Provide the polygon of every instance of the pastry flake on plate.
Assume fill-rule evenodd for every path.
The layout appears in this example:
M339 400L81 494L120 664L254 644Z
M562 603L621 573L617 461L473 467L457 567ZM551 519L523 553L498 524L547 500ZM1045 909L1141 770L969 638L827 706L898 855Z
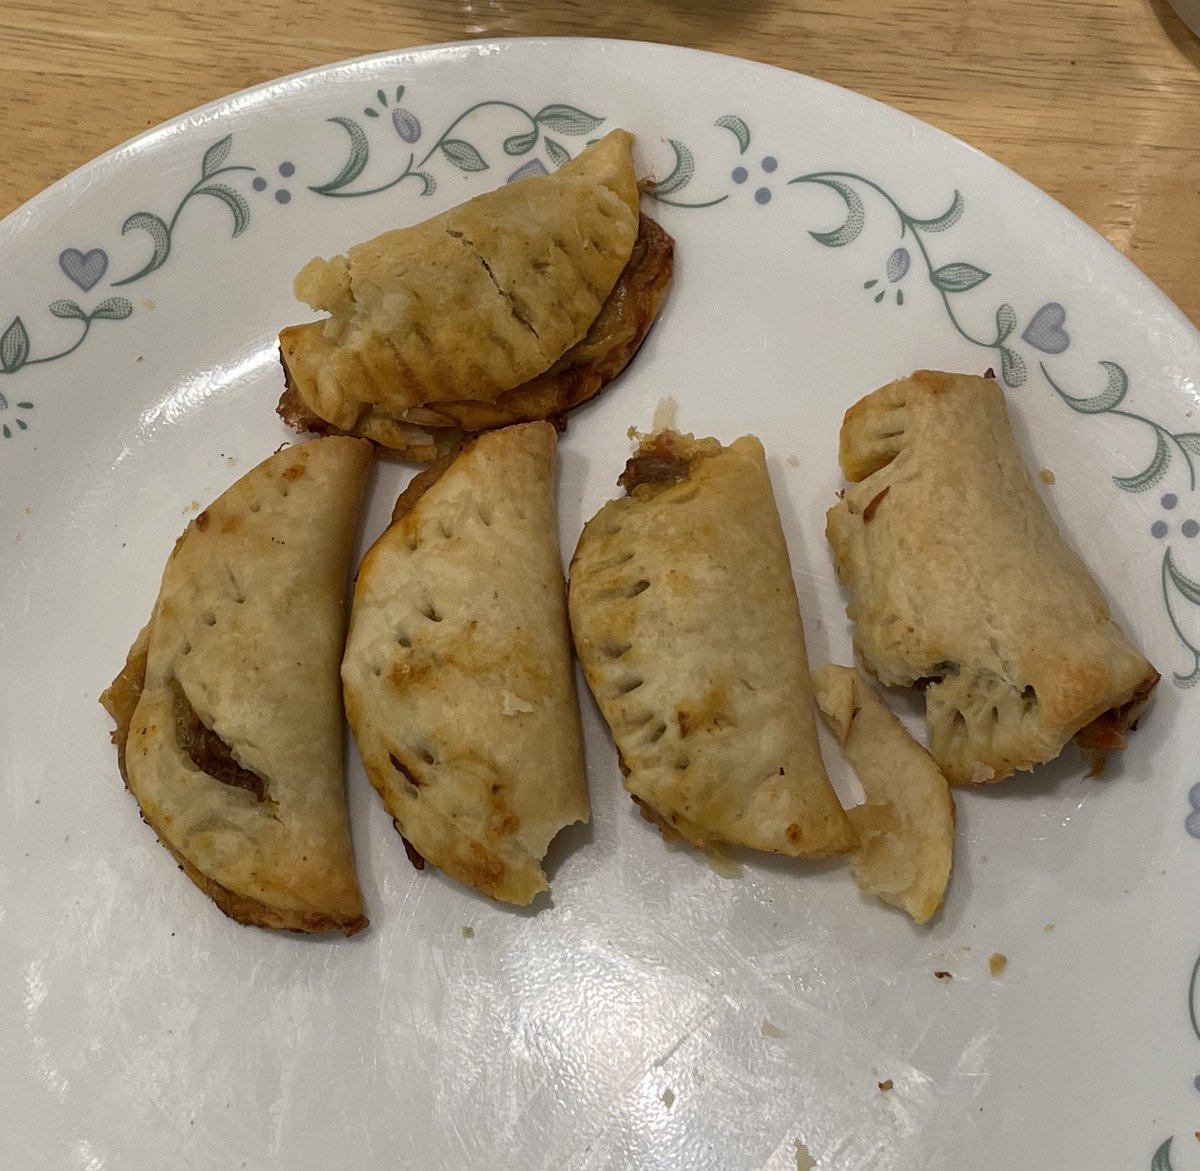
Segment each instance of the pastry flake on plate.
M941 905L951 872L955 811L948 783L928 753L918 745L858 671L845 666L827 665L811 673L817 704L861 783L866 801L846 811L858 835L858 845L849 861L860 888L907 912L919 924L927 922Z
M368 775L411 850L456 879L495 899L525 905L548 885L540 864L551 841L563 827L589 818L555 507L556 434L549 423L531 423L485 433L416 478L399 498L391 524L368 551L359 569L342 672L347 714Z
M242 923L307 932L338 930L351 935L366 926L350 840L343 776L343 713L337 672L343 648L348 564L371 448L359 439L328 438L287 447L256 466L190 522L167 561L153 615L131 650L125 668L100 700L118 723L113 735L123 776L149 824L191 879L228 915Z
M620 479L628 495L608 502L585 526L570 566L569 605L574 643L584 674L615 739L627 789L653 819L703 849L725 843L794 855L832 855L852 849L855 837L825 772L819 751L802 625L786 547L760 442L750 435L728 445L667 431L645 438Z
M994 379L919 370L866 396L847 411L840 433L840 463L851 485L827 515L827 534L839 575L847 590L856 647L866 668L884 684L914 686L924 691L933 757L951 783L995 781L1055 758L1073 737L1094 757L1121 746L1160 676L1113 620L1104 594L1079 556L1061 535L1022 462L1012 434L1002 393Z

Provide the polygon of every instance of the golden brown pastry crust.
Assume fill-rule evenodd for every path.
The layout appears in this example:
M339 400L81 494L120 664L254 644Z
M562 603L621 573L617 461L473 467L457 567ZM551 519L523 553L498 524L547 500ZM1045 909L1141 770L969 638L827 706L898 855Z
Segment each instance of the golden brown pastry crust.
M723 448L718 441L663 432L646 440L621 479L629 494L606 504L584 528L571 564L569 602L572 630L579 662L618 747L627 790L675 831L702 848L721 842L796 855L832 855L852 848L853 832L827 779L819 752L802 626L786 548L760 442L748 435Z
M316 414L343 432L352 429L365 403L398 418L409 408L467 398L488 402L544 372L585 335L630 256L638 229L638 195L631 153L632 135L616 129L552 174L517 181L477 197L417 225L390 231L329 260L314 259L296 276L296 297L331 315L320 327L334 346L314 348L302 395Z
M589 818L555 507L555 431L548 423L532 423L487 433L416 478L397 503L393 522L367 553L359 569L342 675L348 716L367 773L404 838L422 858L490 897L523 905L548 886L540 865L551 839L566 825Z
M1119 710L1124 728L1131 725L1159 675L1113 622L1104 595L1081 560L1060 534L1025 469L1013 438L1002 393L992 379L920 370L869 395L847 411L839 439L843 474L855 482L827 515L827 532L839 576L847 588L856 647L867 669L885 684L919 686L925 693L932 756L954 784L996 780L1055 758L1069 739L1107 713Z
M858 835L858 845L849 862L861 889L907 912L919 925L928 921L940 907L951 873L955 811L948 783L928 753L916 743L859 672L849 667L828 664L811 673L816 702L863 786L865 802L846 811Z
M650 218L642 214L636 242L627 263L585 335L544 372L488 401L467 398L414 406L393 417L385 408L364 403L352 426L336 427L313 409L314 372L337 345L319 322L285 328L280 335L280 354L287 384L277 412L292 428L326 434L345 432L372 440L384 454L429 463L456 449L467 434L522 422L547 419L562 427L561 416L592 398L623 371L639 349L665 300L673 272L673 239Z
M102 701L118 724L113 735L123 775L146 820L196 884L227 914L243 923L308 932L338 930L350 935L366 926L350 842L342 770L342 712L337 675L344 635L344 600L348 560L371 448L357 439L330 438L286 448L253 469L192 521L169 557L152 617Z

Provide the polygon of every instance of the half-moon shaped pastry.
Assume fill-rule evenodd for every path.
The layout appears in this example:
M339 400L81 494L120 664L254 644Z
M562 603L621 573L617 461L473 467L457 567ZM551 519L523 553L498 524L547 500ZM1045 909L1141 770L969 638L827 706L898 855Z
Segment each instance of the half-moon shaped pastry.
M540 863L558 831L589 816L555 509L555 431L548 423L534 423L488 432L417 477L398 499L391 524L365 556L358 572L342 674L347 714L369 779L379 792L411 852L494 899L525 905L548 886Z
M349 433L372 440L386 454L419 462L431 462L454 450L468 434L526 421L547 420L558 424L564 414L592 398L621 373L636 354L665 301L673 270L673 240L658 224L643 214L632 254L584 337L544 372L501 394L492 402L469 398L411 407L394 415L383 407L363 403ZM280 353L288 384L277 408L284 421L297 430L328 434L338 433L338 428L321 417L308 404L300 388L311 384L312 372L337 345L318 322L284 329L280 335Z
M849 864L861 889L907 912L918 924L927 922L940 907L950 876L953 851L955 808L947 782L926 750L917 744L857 670L830 664L811 673L817 703L862 785L865 801L846 812L858 835L858 843Z
M288 383L279 411L294 427L362 435L400 455L429 461L448 451L463 433L535 418L554 418L595 394L631 360L660 307L671 275L673 241L639 210L629 133L615 130L554 173L512 182L417 225L388 232L330 260L313 259L296 278L296 295L331 317L281 331L281 356Z
M703 849L724 842L792 855L831 855L852 849L854 835L826 775L820 755L802 625L786 547L760 442L749 435L724 448L718 441L664 431L644 439L620 480L628 495L607 503L585 527L570 567L569 609L577 656L615 740L627 789L653 820Z
M855 645L867 669L885 684L916 686L924 691L933 757L949 780L958 784L997 780L1055 758L1072 737L1095 754L1120 747L1160 676L1113 621L1104 595L1075 550L1063 539L1031 481L1013 439L1002 393L993 379L920 370L867 396L847 411L840 434L840 463L852 485L827 515L827 533L839 575L847 588Z
M242 923L307 932L340 930L349 936L365 927L348 826L343 773L343 717L338 674L344 639L348 563L371 450L369 444L350 438L326 438L285 448L253 469L191 521L169 557L152 617L131 650L125 668L100 699L118 724L113 735L123 776L149 824L190 877L226 914Z

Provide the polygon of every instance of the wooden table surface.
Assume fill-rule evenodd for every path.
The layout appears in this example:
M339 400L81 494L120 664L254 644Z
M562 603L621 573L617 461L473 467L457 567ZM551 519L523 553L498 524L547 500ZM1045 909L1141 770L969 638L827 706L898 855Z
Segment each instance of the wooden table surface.
M430 0L407 5L377 0L205 0L158 0L150 7L127 0L0 0L0 120L5 148L0 174L0 218L65 174L117 143L204 102L293 71L370 52L458 39L520 35L596 35L674 43L766 61L857 90L943 128L1002 162L1066 204L1134 261L1200 326L1200 88L1200 44L1162 0L848 0L819 4L799 0L609 0L595 7L580 0Z

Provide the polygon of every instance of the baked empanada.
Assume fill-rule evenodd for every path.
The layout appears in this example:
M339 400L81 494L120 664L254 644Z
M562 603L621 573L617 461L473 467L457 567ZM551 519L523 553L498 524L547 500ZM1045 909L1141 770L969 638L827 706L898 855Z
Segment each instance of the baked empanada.
M366 554L358 572L342 674L348 716L367 774L411 849L449 875L493 898L523 905L548 886L540 864L553 837L564 827L589 817L555 510L555 431L548 423L532 423L489 432L417 477L397 502L392 523Z
M672 240L640 211L629 133L615 130L555 172L510 183L417 225L388 232L330 260L314 259L296 277L296 295L331 317L281 331L281 356L288 383L279 411L294 427L362 435L408 458L437 459L455 437L429 432L482 430L532 418L554 418L593 395L631 359L661 305L671 273Z
M467 398L417 406L392 415L385 408L364 404L349 433L371 440L387 454L419 462L432 462L455 449L468 434L516 423L546 419L558 424L564 414L590 399L622 372L640 347L665 300L673 269L673 242L669 234L643 214L633 253L584 337L546 371L488 401ZM277 410L294 429L329 434L339 430L310 409L298 388L311 381L311 372L338 343L325 335L321 322L286 328L280 335L280 353L288 384Z
M570 570L569 609L577 656L618 748L626 788L654 819L701 848L727 843L799 856L844 853L854 845L854 835L825 773L819 750L801 619L787 552L761 444L746 436L729 445L666 431L645 438L620 479L628 495L608 502L584 528Z
M951 872L955 811L947 781L927 752L916 743L859 672L846 666L828 665L811 672L816 702L863 786L865 802L846 811L858 835L858 845L849 861L860 888L907 912L918 923L926 923L940 907Z
M123 777L151 827L193 881L228 915L243 923L308 932L340 930L349 936L365 927L348 826L343 773L343 715L338 676L344 638L348 564L371 448L359 439L327 438L287 447L253 469L191 521L169 557L152 617L131 650L125 668L100 699L118 724L113 736Z
M827 515L827 533L839 575L847 588L855 644L866 668L884 684L916 686L924 691L932 757L953 783L993 781L1055 758L1072 737L1097 754L1120 746L1160 676L1112 620L1104 595L1079 557L1061 535L1031 481L1012 436L1002 393L993 379L920 370L867 396L847 411L840 434L840 466L853 484Z

